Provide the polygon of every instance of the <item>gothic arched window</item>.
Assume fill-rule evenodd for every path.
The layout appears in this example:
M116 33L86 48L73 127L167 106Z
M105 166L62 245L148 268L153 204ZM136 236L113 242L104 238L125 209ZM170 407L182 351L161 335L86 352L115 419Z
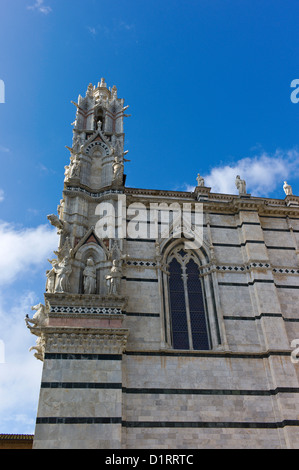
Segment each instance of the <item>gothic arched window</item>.
M169 270L169 301L172 341L173 349L210 350L209 330L207 320L204 294L202 282L199 275L200 273L197 259L192 252L181 249L177 249L169 256L168 272Z

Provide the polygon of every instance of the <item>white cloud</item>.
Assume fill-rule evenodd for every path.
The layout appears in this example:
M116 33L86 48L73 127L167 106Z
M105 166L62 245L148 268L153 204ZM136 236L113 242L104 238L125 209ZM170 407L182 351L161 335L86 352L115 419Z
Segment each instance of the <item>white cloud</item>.
M125 30L129 31L134 29L135 28L134 24L129 24L121 20L120 22L119 20L119 29Z
M44 5L44 0L36 0L36 2L34 5L28 6L27 7L28 10L37 10L42 13L46 15L50 13L52 10L53 9L49 6Z
M299 154L297 150L293 149L288 151L277 150L272 156L264 152L262 154L241 159L234 163L215 167L207 175L203 175L205 180L205 186L212 187L212 192L228 194L237 194L237 190L235 186L235 179L237 175L241 175L241 179L245 179L247 187L247 192L255 196L266 197L272 192L281 187L282 198L284 194L282 190L283 182L291 177L298 176L299 172ZM187 190L193 190L194 186L187 185Z
M0 145L0 152L2 153L6 153L10 152L10 149L2 145Z
M51 256L53 251L57 249L57 244L58 240L55 228L54 230L46 225L42 225L35 228L24 228L18 229L11 224L4 222L0 222L0 285L6 285L16 280L18 276L28 273L29 270L35 269L49 257Z
M0 303L0 313L1 329L0 338L4 345L4 363L0 363L0 419L1 427L0 432L5 433L34 433L35 421L37 410L39 392L41 379L42 363L33 356L33 352L29 352L29 348L35 345L36 336L31 335L25 324L24 319L26 313L31 313L30 308L38 300L33 292L20 293L19 299L4 299L5 292L1 292Z
M88 26L87 28L91 35L93 36L97 35L97 31L95 27Z
M104 23L106 24L98 24L95 26L87 26L87 29L93 38L95 38L99 32L101 35L105 35L109 37L113 37L117 34L127 32L131 32L135 30L135 25L133 24L126 23L125 21L121 20L116 20L114 19L110 24Z
M29 352L29 348L36 345L36 336L32 335L26 327L24 319L27 314L32 315L31 306L40 302L42 293L36 293L31 290L26 292L19 279L25 275L32 279L35 272L39 278L39 270L57 247L58 238L55 229L47 225L43 225L33 228L18 228L8 222L0 221L0 322L1 326L0 333L1 348L0 367L0 419L1 427L0 432L7 433L34 433L42 368L42 363L34 357L34 351Z
M0 201L1 203L4 199L4 192L1 188L0 190Z

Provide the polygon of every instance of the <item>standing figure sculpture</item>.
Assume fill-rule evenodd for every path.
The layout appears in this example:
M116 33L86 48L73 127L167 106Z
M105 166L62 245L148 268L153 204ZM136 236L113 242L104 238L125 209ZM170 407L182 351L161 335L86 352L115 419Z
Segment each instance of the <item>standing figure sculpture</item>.
M286 196L293 195L292 188L285 180L284 183L283 188L286 195Z
M116 155L114 158L113 167L113 179L116 180L122 179L124 170L124 164L120 161L120 157Z
M86 264L86 266L83 272L84 281L83 282L84 293L87 294L95 294L96 292L96 270L93 259L92 258L88 258Z
M246 184L245 180L242 180L238 174L235 181L235 184L239 192L239 195L247 194L246 191Z
M197 180L197 186L199 187L203 187L204 185L204 178L198 173L196 180Z
M113 260L111 269L109 274L105 277L107 282L108 292L109 295L118 294L119 288L119 282L122 274L121 271L121 267L117 266L117 260Z
M70 259L67 255L60 263L53 266L54 270L56 274L55 289L55 293L62 293L69 292L70 290L69 281L69 277L72 271L72 268L70 264Z
M55 289L55 283L56 275L54 267L58 264L58 260L54 259L52 260L48 260L51 264L52 265L52 269L46 271L46 275L47 279L46 284L46 292L49 293L54 293Z
M68 179L73 178L78 178L80 175L81 162L78 156L76 155L72 158L71 163L69 168Z

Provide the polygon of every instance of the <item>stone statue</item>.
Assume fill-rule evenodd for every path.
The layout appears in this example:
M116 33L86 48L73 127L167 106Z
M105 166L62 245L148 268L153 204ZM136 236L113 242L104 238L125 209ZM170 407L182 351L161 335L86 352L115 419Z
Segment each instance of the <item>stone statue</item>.
M84 282L83 280L84 293L87 294L95 294L96 292L96 270L93 259L89 258L87 261L86 266L83 272Z
M71 162L68 173L68 179L74 178L78 178L80 175L81 162L77 155L75 155L75 156L71 158Z
M111 93L112 99L116 100L117 98L117 89L115 85L114 84L111 90Z
M46 292L49 293L54 293L55 289L55 283L56 275L54 267L58 264L58 260L54 259L55 260L48 260L52 265L52 269L46 271L46 275L47 279L46 284Z
M28 314L26 315L25 320L27 327L30 328L30 324L34 326L42 326L46 323L45 322L48 317L46 310L46 307L41 303L39 303L30 309L37 312L34 314L32 319L29 318Z
M121 271L121 267L117 266L117 260L113 260L111 269L109 274L105 277L107 282L108 292L109 295L118 294L119 286L119 282L122 274Z
M45 347L45 340L43 336L44 335L40 336L39 336L36 341L36 346L34 346L30 347L29 352L33 351L31 350L36 350L36 353L34 353L34 357L39 360L42 361L43 361L44 357Z
M235 184L239 192L239 195L247 194L246 191L246 184L245 180L242 180L238 174L235 181Z
M113 167L113 179L116 180L120 179L122 177L124 169L124 164L120 161L120 157L116 155L114 158Z
M65 201L66 200L62 199L61 198L60 203L57 207L57 211L58 213L59 219L62 219L63 218L63 214L64 210Z
M84 145L85 141L86 134L83 132L80 133L73 137L73 148L71 149L67 147L71 152L75 153L79 153L82 145Z
M56 276L54 292L56 293L60 293L69 292L70 288L69 283L69 277L72 271L72 268L70 262L70 258L67 256L59 263L54 266L53 266Z
M65 171L64 173L65 177L64 180L65 182L68 181L69 177L70 167L70 165L64 167Z
M286 196L293 195L292 188L285 180L284 183L283 188L286 195Z
M204 185L204 178L198 173L196 180L197 180L197 186L199 187L203 187Z

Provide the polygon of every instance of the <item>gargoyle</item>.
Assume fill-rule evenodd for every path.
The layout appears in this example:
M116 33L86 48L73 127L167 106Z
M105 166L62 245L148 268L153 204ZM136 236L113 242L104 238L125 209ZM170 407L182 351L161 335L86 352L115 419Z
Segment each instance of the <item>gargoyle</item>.
M26 315L25 320L27 327L30 328L32 324L32 326L42 326L46 323L45 322L48 317L46 310L46 307L41 303L39 303L30 309L37 312L34 314L32 319L30 319L28 314Z
M65 223L61 220L60 220L58 216L54 214L51 214L47 216L48 219L51 224L51 225L55 226L58 230L57 232L59 235L66 232L66 227Z

